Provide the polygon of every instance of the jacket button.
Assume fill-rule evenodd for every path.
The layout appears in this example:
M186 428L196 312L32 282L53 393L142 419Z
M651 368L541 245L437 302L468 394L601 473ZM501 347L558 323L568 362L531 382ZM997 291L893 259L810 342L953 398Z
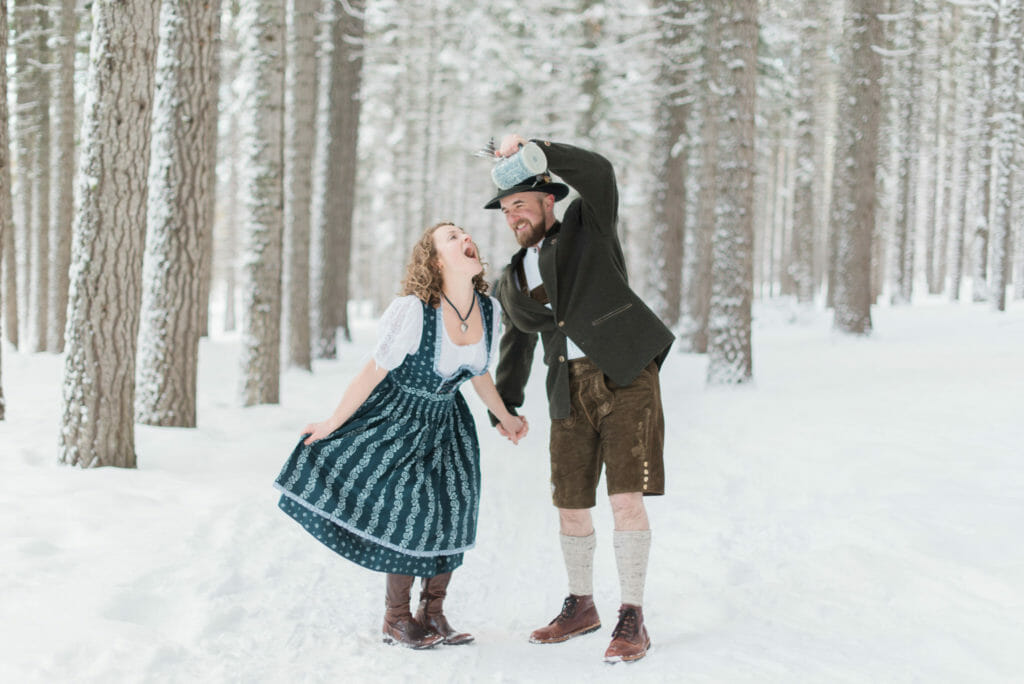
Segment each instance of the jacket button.
M564 321L559 321L558 326L560 327L564 327L565 323Z
M565 358L565 357L561 355L558 357L559 361L559 362L564 363L566 359Z

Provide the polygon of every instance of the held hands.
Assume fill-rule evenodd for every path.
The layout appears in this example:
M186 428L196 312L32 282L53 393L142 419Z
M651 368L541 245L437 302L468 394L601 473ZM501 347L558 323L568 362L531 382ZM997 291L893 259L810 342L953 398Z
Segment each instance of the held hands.
M309 434L308 438L303 441L304 445L309 445L330 435L338 427L330 420L326 420L320 422L308 424L301 432L301 434Z
M509 134L503 138L500 146L495 154L500 157L508 157L514 154L524 145L529 141L517 134Z
M507 418L504 419L496 426L500 434L513 442L513 444L518 444L519 440L525 437L528 432L528 423L525 417L508 414Z

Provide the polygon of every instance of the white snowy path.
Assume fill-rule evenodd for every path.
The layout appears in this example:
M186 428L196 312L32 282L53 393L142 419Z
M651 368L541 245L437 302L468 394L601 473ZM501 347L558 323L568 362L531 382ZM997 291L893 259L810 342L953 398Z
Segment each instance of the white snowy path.
M618 593L606 500L599 503L595 593L605 627L599 632L558 646L530 645L525 636L555 615L566 592L547 480L546 411L539 367L528 393L529 438L516 448L491 431L470 388L465 388L482 430L484 486L478 543L454 578L446 611L456 627L475 633L475 645L413 652L380 644L384 578L334 556L278 511L271 483L305 423L326 416L373 343L373 322L361 326L343 361L318 363L315 375L287 372L280 406L237 409L238 342L226 336L203 342L198 430L137 427L138 470L82 470L56 465L61 359L4 350L3 382L9 410L0 435L0 682L217 682L426 681L447 682L1004 682L1024 680L1024 307L1017 301L1005 315L980 305L928 302L909 308L875 310L876 333L867 340L836 336L825 313L792 315L785 307L759 308L755 336L756 386L739 389L706 389L703 358L673 352L662 373L667 419L668 496L647 501L655 537L644 610L655 649L639 664L607 666L600 661L616 616Z

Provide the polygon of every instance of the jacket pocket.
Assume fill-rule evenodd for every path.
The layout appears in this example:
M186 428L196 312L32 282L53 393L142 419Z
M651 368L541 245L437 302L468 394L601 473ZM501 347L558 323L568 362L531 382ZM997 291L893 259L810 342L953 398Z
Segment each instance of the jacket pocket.
M622 313L632 307L632 303L627 303L606 313L592 321L592 326L597 326Z

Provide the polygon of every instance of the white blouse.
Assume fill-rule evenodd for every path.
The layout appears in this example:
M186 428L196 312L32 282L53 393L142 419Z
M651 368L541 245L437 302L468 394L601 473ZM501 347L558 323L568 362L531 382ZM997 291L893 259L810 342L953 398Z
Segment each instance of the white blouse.
M378 328L378 340L373 357L378 366L390 371L399 366L407 355L417 353L422 331L423 318L420 299L414 295L407 295L394 300L383 313ZM453 376L463 365L469 367L476 376L488 371L488 351L486 347L486 334L475 344L457 345L450 338L440 316L436 314L434 318L439 329L437 334L441 341L440 355L437 364L437 372L446 378ZM497 300L489 296L492 306L492 330L490 356L492 360L496 355L499 338L501 309ZM471 315L477 316L481 315L478 302Z

